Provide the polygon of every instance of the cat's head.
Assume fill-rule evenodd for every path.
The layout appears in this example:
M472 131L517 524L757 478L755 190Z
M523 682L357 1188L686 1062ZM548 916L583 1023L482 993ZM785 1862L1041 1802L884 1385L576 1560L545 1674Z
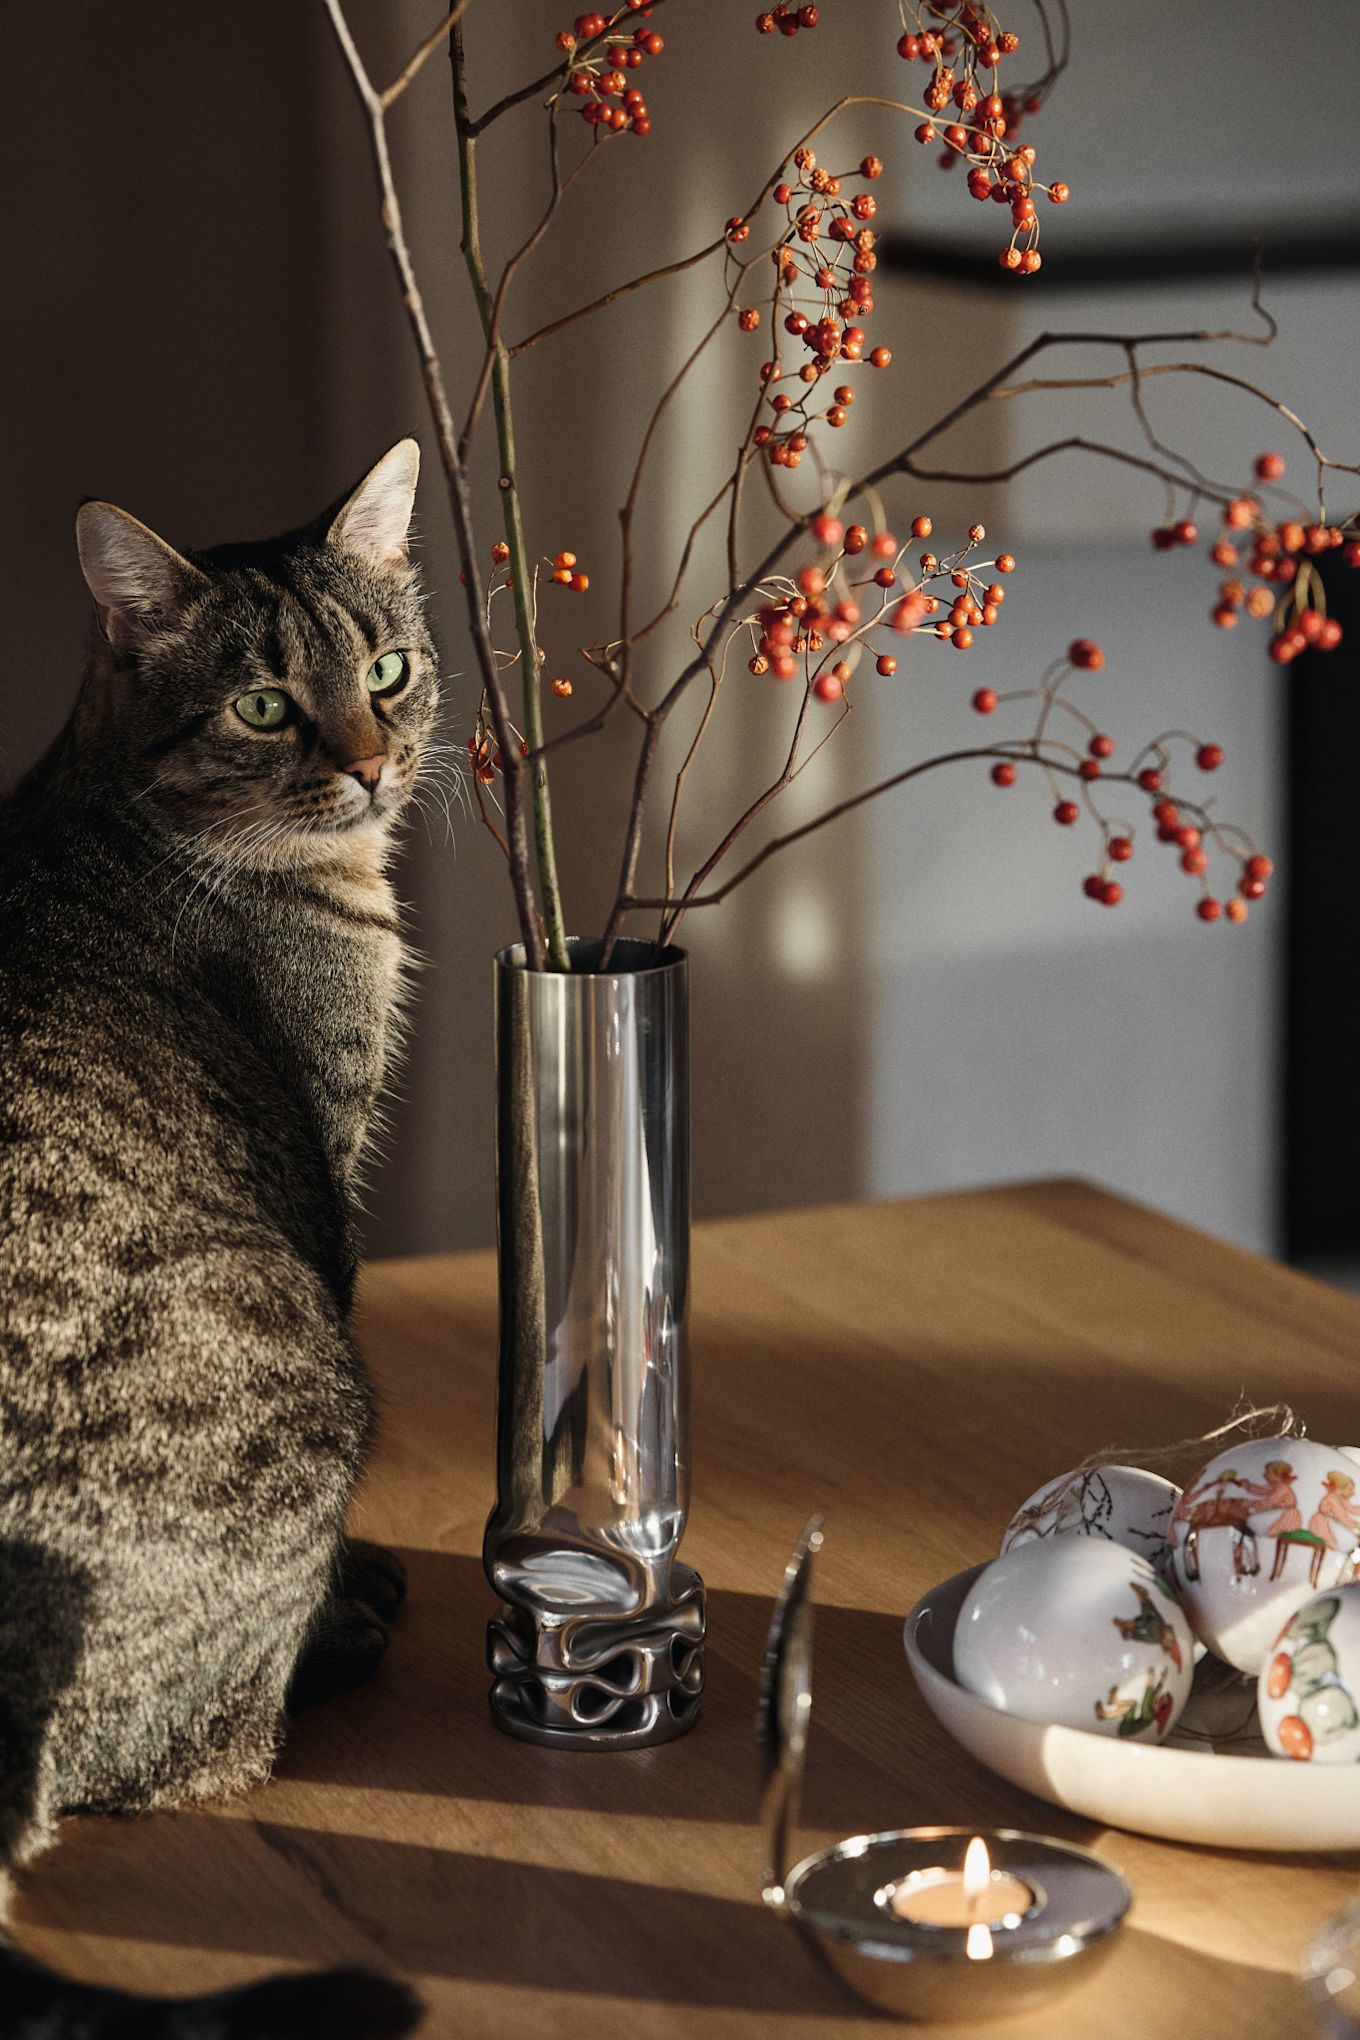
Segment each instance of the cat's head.
M78 723L82 742L126 799L180 840L257 859L332 844L338 835L385 830L409 797L437 703L436 661L407 544L420 455L413 439L392 447L348 496L309 527L274 541L180 553L113 504L88 502L77 515L78 549L103 638Z

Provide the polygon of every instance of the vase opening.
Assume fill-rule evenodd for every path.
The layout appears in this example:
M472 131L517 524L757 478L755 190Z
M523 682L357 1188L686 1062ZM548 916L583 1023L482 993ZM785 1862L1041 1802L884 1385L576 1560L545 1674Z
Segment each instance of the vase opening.
M673 969L685 960L687 952L674 944L663 946L641 938L621 937L614 944L609 969L601 974L598 967L605 946L600 938L569 937L567 943L573 976L633 977ZM496 961L504 968L523 971L526 967L524 944L513 944L499 953ZM561 975L545 971L544 976Z

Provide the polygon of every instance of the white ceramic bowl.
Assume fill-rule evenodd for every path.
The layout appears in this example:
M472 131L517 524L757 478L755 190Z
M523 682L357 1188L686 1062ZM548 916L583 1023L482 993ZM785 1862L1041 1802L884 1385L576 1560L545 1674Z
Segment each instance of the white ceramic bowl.
M975 1567L932 1589L907 1616L904 1639L908 1663L928 1707L954 1739L989 1769L1030 1793L1100 1823L1184 1842L1250 1850L1350 1851L1360 1847L1360 1765L1327 1767L1283 1762L1271 1757L1255 1729L1253 1688L1205 1660L1184 1717L1165 1747L1103 1737L1072 1728L1047 1726L1000 1712L964 1689L953 1676L953 1640L958 1614L983 1567Z

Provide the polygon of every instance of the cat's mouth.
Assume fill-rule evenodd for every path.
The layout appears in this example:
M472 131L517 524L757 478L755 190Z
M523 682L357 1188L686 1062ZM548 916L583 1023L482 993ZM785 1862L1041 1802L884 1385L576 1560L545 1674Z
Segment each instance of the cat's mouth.
M361 811L339 813L318 823L314 823L308 833L331 835L338 834L351 834L364 830L384 827L394 819L395 807L385 802L370 801L367 807Z
M303 833L325 835L350 834L387 827L396 819L407 800L410 790L410 774L403 772L369 792L350 780L338 788L329 804L307 817Z

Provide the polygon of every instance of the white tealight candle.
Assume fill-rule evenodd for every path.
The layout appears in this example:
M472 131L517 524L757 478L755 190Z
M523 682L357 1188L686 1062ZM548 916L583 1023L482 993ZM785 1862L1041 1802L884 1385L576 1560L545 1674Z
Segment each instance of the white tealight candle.
M968 1955L981 1960L992 1953L990 1929L1013 1923L1032 1909L1035 1892L1019 1878L992 1870L986 1845L981 1837L974 1837L969 1844L961 1871L938 1866L911 1873L893 1888L887 1902L897 1917L918 1925L969 1929Z

